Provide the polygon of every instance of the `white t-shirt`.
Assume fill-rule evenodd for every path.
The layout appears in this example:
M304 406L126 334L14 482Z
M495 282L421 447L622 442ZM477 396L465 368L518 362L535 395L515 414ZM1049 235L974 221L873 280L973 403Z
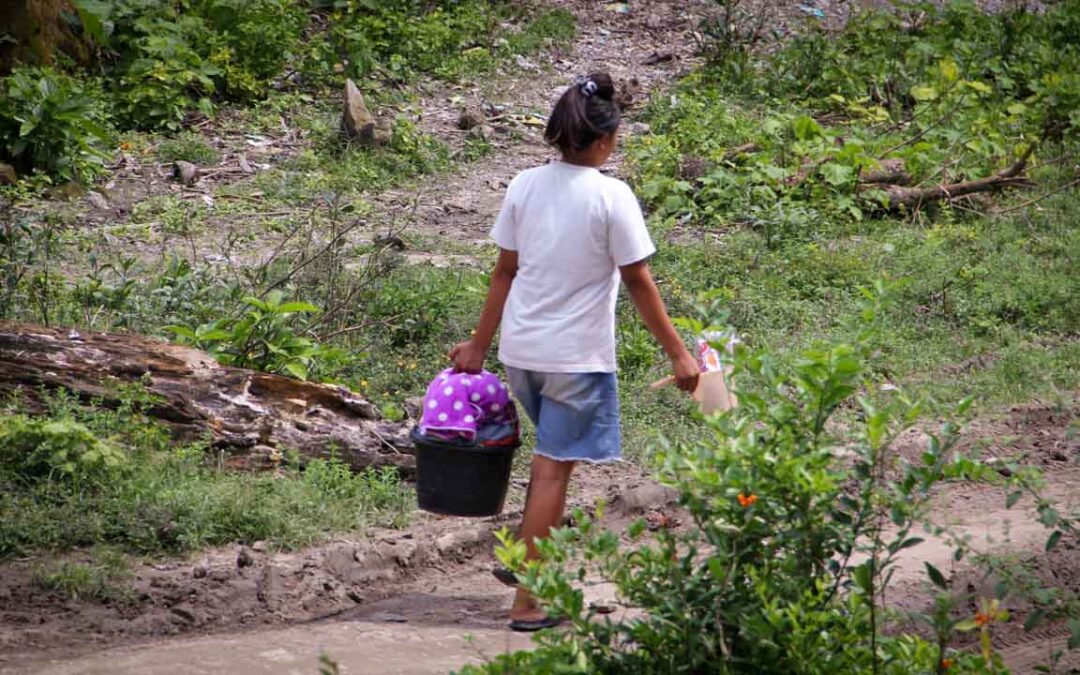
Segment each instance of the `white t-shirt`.
M501 248L518 252L519 268L508 297L502 319L499 358L505 365L541 372L616 372L615 313L619 280L618 268L644 260L655 252L638 203L631 189L622 181L604 175L595 169L557 161L521 172L511 182L491 236Z

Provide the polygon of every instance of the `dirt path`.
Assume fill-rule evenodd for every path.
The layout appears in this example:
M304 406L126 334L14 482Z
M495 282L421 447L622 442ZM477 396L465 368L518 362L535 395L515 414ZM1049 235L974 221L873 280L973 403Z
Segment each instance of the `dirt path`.
M338 663L342 673L440 674L509 650L528 648L529 639L504 629L508 590L491 577L485 556L479 556L452 570L431 569L398 589L392 597L348 610L329 618L288 627L155 642L136 646L114 648L72 659L39 660L20 666L0 668L0 672L66 675L228 673L244 675L315 672L319 655L325 653ZM1033 505L1024 501L1010 509L1004 509L1004 493L992 489L961 486L939 495L934 512L959 535L968 535L975 550L1006 554L1040 549L1047 531L1033 521ZM929 562L964 582L963 569L952 570L951 549L941 538L930 537L901 559L889 599L890 606L911 610L922 609L928 596L922 562ZM1008 624L995 630L995 641L1007 664L1017 673L1027 673L1046 660L1051 648L1063 646L1068 634L1053 627L1028 635ZM1059 472L1046 496L1072 506L1077 506L1080 467ZM1049 563L1049 572L1060 574L1078 566L1080 553L1076 551ZM611 589L600 586L587 588L587 601L612 601ZM1063 668L1080 667L1080 654L1071 654L1061 664ZM992 581L972 579L970 583L983 583L992 588Z

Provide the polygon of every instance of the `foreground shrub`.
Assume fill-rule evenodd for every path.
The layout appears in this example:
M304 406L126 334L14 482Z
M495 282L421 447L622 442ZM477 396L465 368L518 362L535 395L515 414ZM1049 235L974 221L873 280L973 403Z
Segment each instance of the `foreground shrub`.
M956 614L958 605L942 595L939 613L924 618L936 629L937 644L893 627L887 633L883 599L899 554L924 541L912 533L928 519L931 490L944 480L987 477L987 468L956 450L957 428L949 422L929 437L923 453L912 461L897 456L893 441L918 418L919 406L896 391L881 396L868 368L875 345L880 302L868 302L863 308L864 325L849 344L823 345L784 361L766 352L739 351L736 358L739 407L706 420L711 432L708 441L667 444L656 451L659 480L678 491L692 522L682 533L663 526L647 537L645 521L629 527L630 546L580 512L575 527L560 529L539 545L544 562L524 563L524 545L503 533L498 555L555 614L570 618L570 630L541 635L538 650L505 656L477 672L654 673L826 673L1001 672L1004 666L988 646L993 624L1008 618L994 599L983 599L979 619ZM601 616L586 606L580 583L594 577L613 585L627 613ZM987 646L978 654L950 649L955 634L980 629ZM944 574L927 564L928 579L934 587L947 588Z

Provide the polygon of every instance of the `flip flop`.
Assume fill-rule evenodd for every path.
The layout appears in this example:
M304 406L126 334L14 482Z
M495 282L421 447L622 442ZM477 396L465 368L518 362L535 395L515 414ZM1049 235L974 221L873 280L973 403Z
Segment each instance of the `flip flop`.
M521 632L532 632L555 627L564 623L565 619L552 617L546 617L536 620L511 620L509 626L512 631Z
M512 587L517 587L519 584L517 577L512 571L504 567L499 566L494 568L491 570L494 577L503 584Z

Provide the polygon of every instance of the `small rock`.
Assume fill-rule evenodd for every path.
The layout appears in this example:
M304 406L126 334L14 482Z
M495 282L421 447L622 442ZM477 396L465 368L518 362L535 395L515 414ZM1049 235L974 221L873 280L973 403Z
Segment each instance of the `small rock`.
M367 108L362 95L355 83L351 79L347 79L345 87L345 98L342 125L343 130L350 139L358 139L363 142L370 144L375 141L375 130L376 124L375 119Z
M192 570L192 574L194 578L200 579L206 577L208 573L208 569L206 565L201 563L194 566Z
M170 609L172 615L187 623L192 624L196 623L196 616L190 611L181 607L174 607Z
M490 142L494 136L494 129L490 126L486 124L482 124L469 130L468 136L473 139L488 142Z
M98 192L94 191L87 192L87 199L93 208L100 211L109 210L109 203L105 196Z
M192 185L197 181L199 174L199 167L193 163L181 160L177 160L174 164L173 176L180 182L185 185Z
M258 552L265 552L268 547L267 542L261 540L253 543L251 547L252 550Z
M362 596L355 590L349 590L347 593L347 597L357 604L362 604L364 601Z
M385 612L372 617L378 620L395 623L404 623L408 621L407 617L397 613Z
M606 615L614 613L616 609L614 605L600 601L595 601L589 604L590 609L598 614Z
M17 173L12 165L4 163L0 163L0 185L13 184L17 181Z
M648 123L642 122L635 122L630 125L630 131L632 135L645 135L651 132L651 127Z
M485 123L486 117L483 110L478 107L469 107L462 111L459 117L457 125L459 129L468 131Z
M255 562L250 550L246 547L241 547L237 557L237 566L241 568L250 566Z

